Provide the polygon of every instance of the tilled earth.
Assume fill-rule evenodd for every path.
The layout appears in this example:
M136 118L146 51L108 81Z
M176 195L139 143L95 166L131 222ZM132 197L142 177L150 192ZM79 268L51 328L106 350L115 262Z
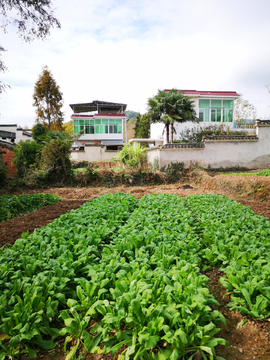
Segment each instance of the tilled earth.
M93 199L101 194L120 192L128 192L139 198L145 194L156 193L175 193L182 197L198 193L218 193L228 196L227 190L223 192L220 190L216 191L203 188L201 185L176 184L170 185L142 187L96 188L54 188L43 190L36 190L22 191L22 193L47 193L58 194L62 199L63 202L43 207L43 208L12 220L0 223L0 246L7 244L13 244L23 233L27 231L31 233L36 229L48 224L61 215L78 208L86 202ZM221 356L227 360L246 360L253 359L270 360L270 346L269 339L270 321L256 321L250 320L238 330L237 325L243 318L240 313L230 311L227 304L231 301L225 290L218 281L223 274L217 269L209 271L205 274L210 278L209 285L210 290L219 302L218 310L223 313L227 321L227 325L222 325L218 336L222 337L229 341L230 345L228 348L221 346L217 348L217 355ZM260 201L244 199L236 194L229 197L251 207L253 211L270 219L270 209L268 201L260 202ZM63 343L60 339L56 349L49 352L41 352L38 358L43 359L50 359L53 357L59 360L65 358L63 351ZM83 354L82 349L80 353L84 359L102 360L117 359L117 354L113 357L109 355L97 354Z

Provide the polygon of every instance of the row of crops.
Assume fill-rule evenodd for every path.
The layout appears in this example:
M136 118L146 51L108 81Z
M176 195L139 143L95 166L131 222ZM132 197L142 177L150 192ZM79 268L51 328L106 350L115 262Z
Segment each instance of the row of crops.
M9 220L17 216L20 216L43 207L47 205L51 205L60 201L58 197L52 194L26 194L28 195L22 194L24 195L14 195L10 196L4 195L0 196L0 222Z
M251 172L239 173L235 173L223 174L223 176L225 175L229 175L229 176L233 175L237 175L240 176L238 175L251 176L270 176L270 169L264 169L264 170L257 172Z
M74 358L79 347L84 346L88 352L114 354L121 348L119 359L191 359L198 351L204 359L215 358L215 347L219 344L227 345L225 340L217 337L219 322L225 322L224 316L212 307L218 303L209 292L207 285L208 278L200 272L206 268L221 266L226 275L221 281L231 294L231 308L256 319L264 319L270 317L270 275L269 246L270 225L269 221L236 202L217 195L194 195L183 199L176 195L154 194L145 196L139 200L129 194L118 193L101 196L78 209L61 216L50 224L16 241L14 245L0 250L0 359L18 354L21 350L35 358L39 349L52 349L59 338L64 337L66 350L70 339L76 344L68 353L67 359Z

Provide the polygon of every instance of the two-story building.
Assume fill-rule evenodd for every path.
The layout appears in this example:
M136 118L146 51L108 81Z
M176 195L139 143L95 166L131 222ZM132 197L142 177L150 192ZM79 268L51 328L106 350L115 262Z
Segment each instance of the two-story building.
M124 143L127 142L127 126L126 117L124 112L126 109L126 104L95 100L91 103L73 104L70 105L73 111L71 118L73 122L73 130L75 138L72 147L73 151L71 156L73 160L78 161L84 160L91 161L107 161L117 154L114 153L121 149Z
M233 91L208 91L186 90L179 90L185 95L189 97L193 100L194 106L197 116L199 120L199 125L203 125L218 124L223 123L233 128L234 126L234 103L240 96L237 92ZM176 133L174 137L177 139L181 131L182 131L186 128L192 128L194 125L194 123L189 121L182 123L175 123L175 127ZM152 124L151 129L151 137L155 137L162 136L162 124ZM166 92L172 91L168 89L163 90Z

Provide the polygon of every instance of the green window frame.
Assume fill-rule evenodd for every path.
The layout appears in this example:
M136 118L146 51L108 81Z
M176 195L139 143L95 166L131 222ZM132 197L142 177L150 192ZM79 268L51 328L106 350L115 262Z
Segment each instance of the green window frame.
M208 122L209 120L212 122L233 122L233 110L234 102L233 100L215 99L199 99L199 121L202 122Z

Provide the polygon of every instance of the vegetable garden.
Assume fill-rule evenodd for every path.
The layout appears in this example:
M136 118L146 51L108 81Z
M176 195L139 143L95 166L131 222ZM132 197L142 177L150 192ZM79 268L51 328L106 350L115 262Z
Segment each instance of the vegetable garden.
M226 341L218 336L220 322L225 322L224 316L213 307L218 303L207 287L208 278L202 272L208 268L220 267L226 275L221 281L231 295L231 311L239 311L248 318L265 319L270 317L269 248L270 222L241 204L219 195L194 195L182 198L176 195L156 194L143 196L140 200L129 194L117 193L101 196L62 216L30 235L26 233L13 246L0 248L0 336L1 342L0 359L11 358L23 352L32 357L36 357L39 349L52 349L59 338L65 338L64 347L67 353L67 359L75 358L77 350L83 346L90 353L116 354L120 350L119 359L195 359L199 353L202 359L220 359L214 352L218 344L227 345ZM69 344L72 339L74 346L70 349Z

